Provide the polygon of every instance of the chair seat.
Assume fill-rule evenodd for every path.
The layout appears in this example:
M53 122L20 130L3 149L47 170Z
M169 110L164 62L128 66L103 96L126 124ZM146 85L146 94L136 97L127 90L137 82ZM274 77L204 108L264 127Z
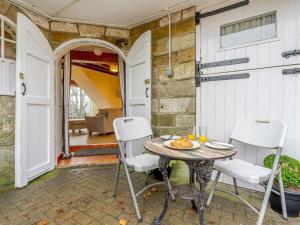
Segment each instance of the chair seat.
M239 159L235 159L231 160L221 161L219 160L215 161L214 166L215 169L220 171L223 173L238 179L255 184L268 180L269 177L271 173L271 169L249 163Z
M159 162L159 156L150 154L149 153L145 153L135 157L127 158L126 161L127 165L134 168L136 172L142 172L151 170L155 169L159 167L158 160Z

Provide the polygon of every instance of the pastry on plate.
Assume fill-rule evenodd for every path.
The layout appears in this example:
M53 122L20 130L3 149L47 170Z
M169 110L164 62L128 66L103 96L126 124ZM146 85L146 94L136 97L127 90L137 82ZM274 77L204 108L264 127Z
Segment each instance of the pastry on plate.
M193 147L193 143L190 141L186 139L182 139L178 140L175 140L170 143L171 146L177 148L191 148Z

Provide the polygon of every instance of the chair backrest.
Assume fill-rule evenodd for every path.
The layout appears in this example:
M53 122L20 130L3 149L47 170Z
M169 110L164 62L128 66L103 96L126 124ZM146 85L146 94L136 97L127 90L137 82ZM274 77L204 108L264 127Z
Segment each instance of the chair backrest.
M260 147L273 149L277 148L281 148L283 147L287 131L287 127L285 123L281 121L272 120L270 121L258 121L246 119L237 122L234 127L233 131L230 138L237 141L256 146Z
M125 142L130 141L132 141L154 135L153 134L149 123L145 118L141 117L119 117L121 118L117 118L113 121L113 125L115 134L117 141Z

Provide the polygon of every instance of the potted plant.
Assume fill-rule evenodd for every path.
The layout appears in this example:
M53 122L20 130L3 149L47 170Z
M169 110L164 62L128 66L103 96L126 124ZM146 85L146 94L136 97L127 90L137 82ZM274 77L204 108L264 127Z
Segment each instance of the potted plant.
M281 168L282 176L283 183L285 191L285 196L288 216L293 217L298 217L300 212L300 162L294 158L284 155L280 159L279 163ZM269 200L271 208L275 211L279 213L282 211L281 206L280 196L271 191L270 199ZM265 157L264 162L264 166L271 169L275 158L274 153ZM274 182L273 189L279 192L278 182L277 177Z

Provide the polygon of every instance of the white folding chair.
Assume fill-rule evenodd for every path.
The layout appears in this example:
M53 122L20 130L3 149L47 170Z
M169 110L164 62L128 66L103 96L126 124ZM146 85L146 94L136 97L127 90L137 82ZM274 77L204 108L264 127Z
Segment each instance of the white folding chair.
M287 215L283 184L281 174L281 170L279 166L279 161L287 131L286 124L280 121L265 121L243 120L237 123L234 128L228 143L232 143L233 140L243 143L259 147L271 149L276 149L276 155L272 169L257 165L238 159L233 159L221 161L222 160L215 161L214 165L214 169L218 171L212 186L212 188L207 201L207 206L210 205L220 174L223 173L233 178L235 193L222 190L219 190L233 195L237 197L255 211L259 216L257 221L257 225L262 225L269 198L271 191L272 191L281 196L282 212L284 218L286 219ZM236 182L237 179L254 184L259 184L266 187L264 198L260 211L259 211L248 202L238 195L237 183ZM273 183L275 176L278 176L278 180L280 192L272 190ZM266 185L262 182L267 182L267 185Z
M132 199L135 209L137 218L139 222L142 222L142 218L139 209L136 198L147 189L155 185L164 184L164 182L159 182L148 185L141 190L137 193L135 193L131 179L130 172L147 172L151 170L159 168L159 156L148 153L146 153L144 148L141 146L141 142L146 138L152 138L153 134L150 126L148 122L145 118L139 117L122 117L114 120L113 124L115 135L119 145L119 157L116 174L115 184L114 188L113 197L117 196L116 195L117 187L119 178L120 168L121 163L124 163L125 174L127 178ZM171 196L174 201L174 196L171 190L169 180L167 180ZM135 145L135 141L140 141L140 143ZM128 148L131 143L132 147ZM148 173L147 178L146 185L148 180ZM124 146L127 145L127 148Z

